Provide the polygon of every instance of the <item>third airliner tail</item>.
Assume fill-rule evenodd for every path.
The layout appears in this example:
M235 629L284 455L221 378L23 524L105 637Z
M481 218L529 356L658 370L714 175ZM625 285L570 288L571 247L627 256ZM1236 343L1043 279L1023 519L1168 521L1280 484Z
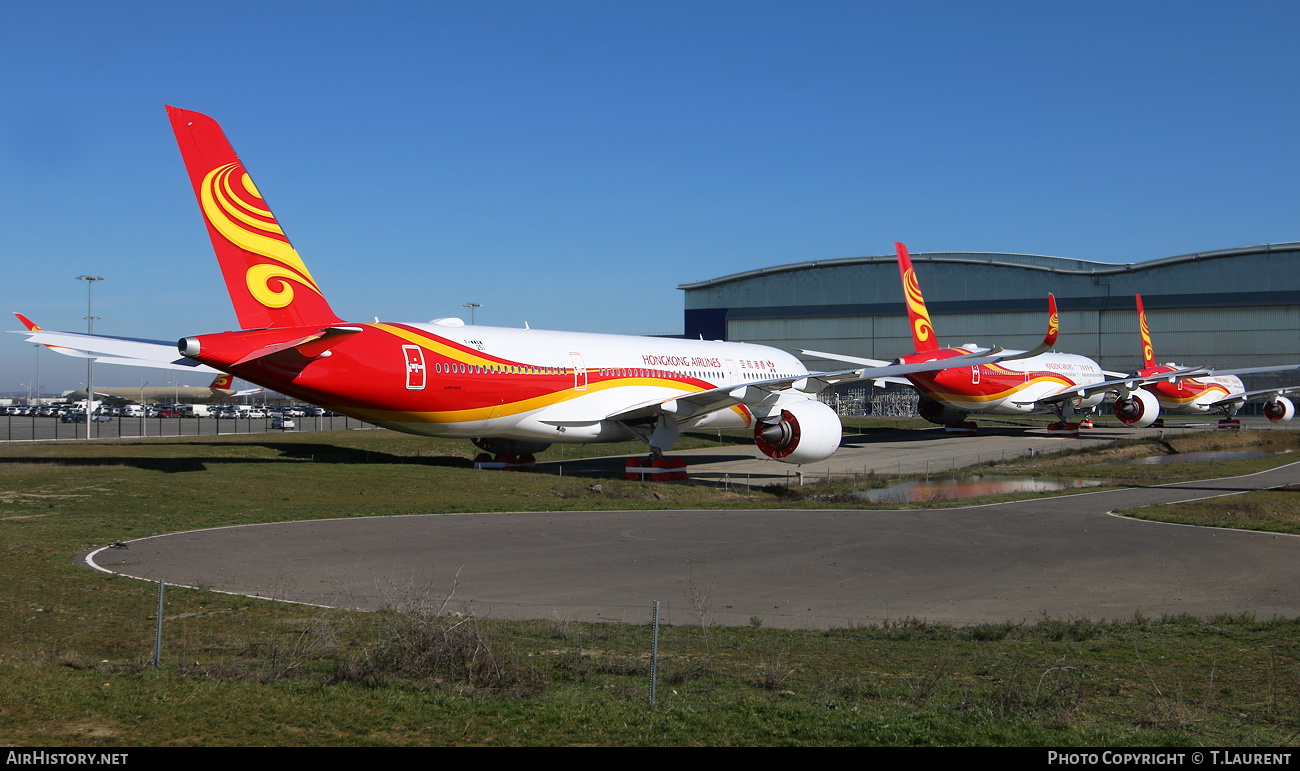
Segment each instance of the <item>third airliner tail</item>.
M939 349L939 345L913 268L907 248L903 243L895 242L896 249L905 296L906 305L916 352L924 352Z
M205 115L168 106L167 111L242 329L327 325L339 322L299 255L290 243L216 121Z

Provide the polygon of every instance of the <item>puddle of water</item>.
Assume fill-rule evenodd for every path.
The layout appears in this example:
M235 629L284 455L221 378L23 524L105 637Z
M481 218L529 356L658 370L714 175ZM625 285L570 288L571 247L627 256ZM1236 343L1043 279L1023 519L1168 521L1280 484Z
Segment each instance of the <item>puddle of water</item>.
M853 495L864 502L877 503L909 503L948 500L987 495L1023 492L1041 492L1101 486L1103 481L1078 479L1069 480L974 475L940 481L916 481L902 482L882 488L855 491Z
M1183 462L1207 462L1223 460L1249 459L1291 453L1291 449L1278 452L1254 451L1216 451L1185 453L1148 457L1119 462L1107 465L1133 464L1140 465L1156 465Z

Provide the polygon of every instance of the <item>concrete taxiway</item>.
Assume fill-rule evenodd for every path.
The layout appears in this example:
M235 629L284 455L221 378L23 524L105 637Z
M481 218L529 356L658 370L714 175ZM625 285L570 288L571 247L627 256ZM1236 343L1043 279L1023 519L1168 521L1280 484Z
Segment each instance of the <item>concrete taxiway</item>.
M415 596L450 600L447 607L489 617L646 622L652 601L660 600L668 623L748 624L754 618L771 627L824 627L912 618L961 624L1056 617L1120 618L1185 613L1199 616L1247 612L1263 617L1300 615L1300 538L1273 534L1177 526L1130 520L1108 514L1111 510L1300 484L1300 463L1251 476L1037 499L988 506L926 511L665 511L472 514L348 519L235 527L151 537L90 554L87 561L98 568L148 579L325 605L374 608Z

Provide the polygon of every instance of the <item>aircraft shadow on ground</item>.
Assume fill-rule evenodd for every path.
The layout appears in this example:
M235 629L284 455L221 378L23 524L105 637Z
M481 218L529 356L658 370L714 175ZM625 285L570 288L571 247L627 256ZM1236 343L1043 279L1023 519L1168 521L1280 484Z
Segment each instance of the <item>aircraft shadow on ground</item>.
M975 439L992 436L1009 437L1023 437L1027 440L1045 440L1065 438L1047 435L1043 426L1002 426L981 426L974 435L945 434L941 427L902 429L878 429L856 434L845 434L841 440L841 446L858 445L869 445L876 442L887 441L891 443L912 442L932 442L937 438L936 433L954 439ZM1081 434L1079 439L1111 439L1110 435L1091 436L1087 434Z
M0 458L0 463L9 464L64 466L121 466L172 473L204 471L211 465L224 464L282 464L288 461L343 464L353 465L374 463L469 468L472 464L468 459L446 456L405 456L367 450L361 450L320 443L285 443L270 441L266 442L215 443L211 442L180 443L168 446L173 447L195 446L245 448L259 446L279 452L281 456L273 458L239 457L135 457L125 456L36 458L28 457Z

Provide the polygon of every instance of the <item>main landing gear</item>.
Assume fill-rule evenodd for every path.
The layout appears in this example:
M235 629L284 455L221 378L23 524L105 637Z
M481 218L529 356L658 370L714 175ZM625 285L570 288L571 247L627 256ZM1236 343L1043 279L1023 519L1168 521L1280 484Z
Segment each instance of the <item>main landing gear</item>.
M550 444L493 438L472 438L473 445L484 451L474 458L474 468L529 472L536 472L536 459L533 453L545 451Z
M689 478L686 469L687 465L685 459L679 457L671 458L665 457L660 449L652 448L651 454L646 457L628 457L625 468L625 479L629 481L684 481Z
M506 452L494 456L488 453L481 453L474 458L474 469L491 469L534 473L536 469L536 457L530 453L518 455Z

